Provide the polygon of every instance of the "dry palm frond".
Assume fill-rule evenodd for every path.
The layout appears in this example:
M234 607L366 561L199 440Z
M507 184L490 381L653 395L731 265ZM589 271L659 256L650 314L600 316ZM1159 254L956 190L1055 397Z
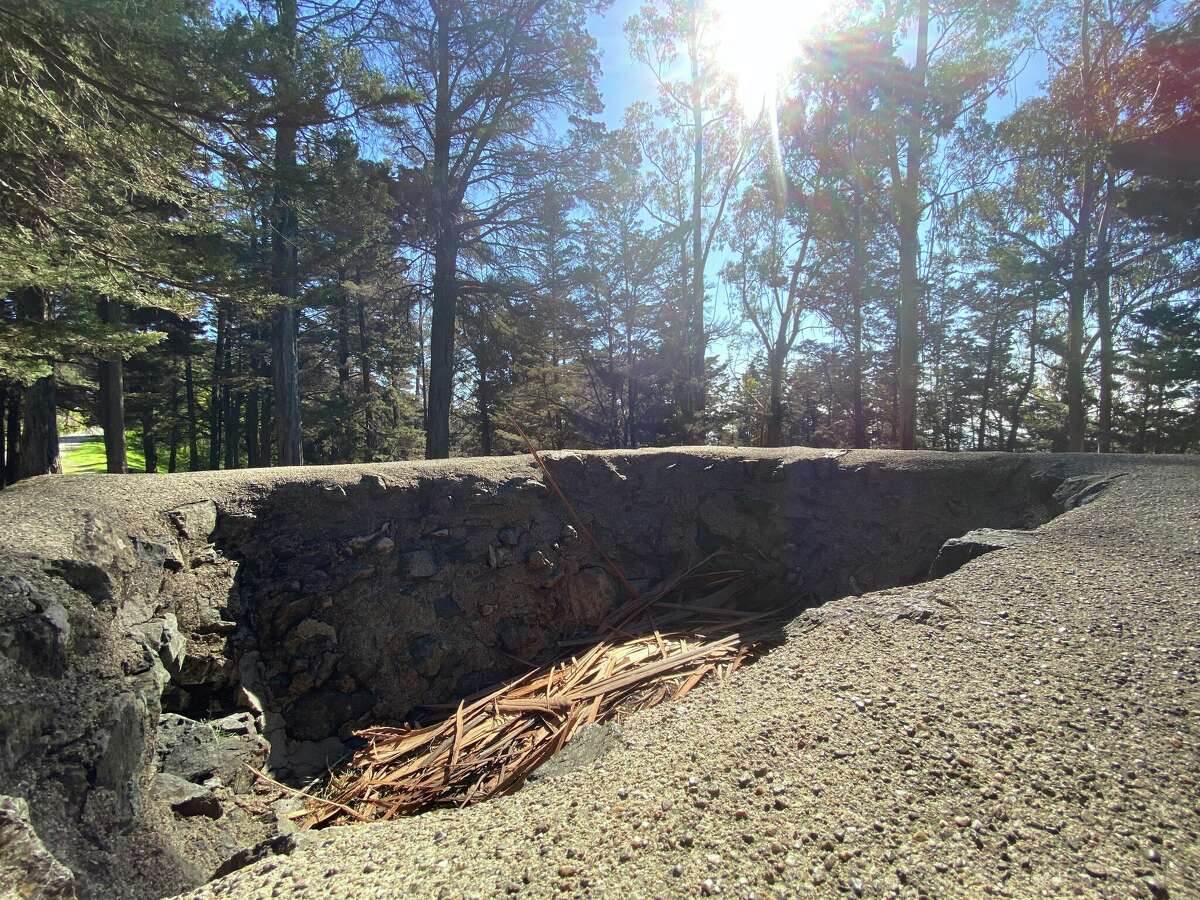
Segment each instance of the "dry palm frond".
M444 720L424 727L374 727L355 733L369 743L353 757L350 773L339 772L321 800L310 802L302 828L361 821L384 820L441 805L463 805L515 790L534 769L563 747L582 726L617 718L666 700L682 698L708 675L729 675L743 662L780 613L749 613L729 606L754 583L738 573L720 573L718 589L693 603L663 599L692 573L683 574L646 598L634 599L607 620L608 632L583 653L535 670L481 697L460 703Z

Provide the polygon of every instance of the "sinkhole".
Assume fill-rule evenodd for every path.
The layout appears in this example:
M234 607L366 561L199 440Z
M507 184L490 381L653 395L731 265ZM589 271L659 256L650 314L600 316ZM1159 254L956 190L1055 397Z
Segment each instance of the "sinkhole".
M773 621L828 600L943 576L980 553L1019 543L1013 532L1035 528L1101 488L1097 479L1068 479L1044 458L990 454L857 457L816 451L658 451L545 454L545 473L525 457L461 466L417 464L342 475L334 468L258 491L248 505L218 510L212 535L188 533L188 517L208 515L198 504L175 511L184 562L163 584L188 646L163 695L163 733L181 735L208 726L231 759L249 758L284 783L302 785L344 760L361 742L353 733L366 726L438 721L462 703L522 674L586 650L629 602L685 572L692 579L675 599L683 603L703 602L704 592L737 579L741 586L726 610L778 614ZM160 763L169 767L175 741L159 744Z

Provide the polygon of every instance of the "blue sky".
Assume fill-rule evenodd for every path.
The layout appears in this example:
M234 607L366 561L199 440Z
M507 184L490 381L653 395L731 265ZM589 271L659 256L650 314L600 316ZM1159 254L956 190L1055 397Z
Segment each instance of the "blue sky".
M642 6L642 0L616 0L603 15L594 15L589 22L589 30L597 42L601 57L602 73L599 86L605 106L601 119L611 128L620 127L626 107L636 100L651 100L656 96L657 86L655 80L642 64L632 59L624 32L625 21ZM996 122L1012 113L1020 103L1039 93L1046 74L1046 60L1041 54L1031 53L1022 60L1012 85L1004 95L994 97L988 105L988 117ZM718 282L718 273L726 258L718 247L709 262L708 280L711 287L709 318L725 319L735 311L723 288ZM711 351L726 357L737 350L729 340L719 340ZM809 316L810 336L817 337L824 331L822 323L814 316ZM736 368L749 360L732 359ZM902 43L899 53L903 58L906 48ZM793 0L801 3L815 0Z

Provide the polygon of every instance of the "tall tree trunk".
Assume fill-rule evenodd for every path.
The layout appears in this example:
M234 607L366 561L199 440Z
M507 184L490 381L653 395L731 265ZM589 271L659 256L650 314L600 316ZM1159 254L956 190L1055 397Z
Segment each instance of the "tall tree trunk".
M240 449L241 437L240 430L242 393L232 393L228 400L226 421L225 464L225 469L235 469L240 467Z
M56 363L50 358L51 373L27 386L23 392L22 413L18 450L17 479L61 472L58 441L56 397ZM48 294L39 288L26 287L15 294L16 316L23 321L46 322L50 317L50 303Z
M339 437L336 462L352 462L353 432L350 362L350 321L349 310L350 298L343 290L336 308L337 334L338 345L337 356L338 384L339 386L338 397L341 414L341 433ZM345 282L345 272L339 271L338 275L339 283Z
M178 449L180 434L178 412L178 400L179 388L178 375L174 374L171 380L170 405L169 453L168 460L168 472L173 473L177 471Z
M452 207L450 178L451 104L449 81L449 39L451 2L437 3L436 22L437 82L435 95L432 189L430 217L434 235L434 269L428 404L427 408L426 459L448 458L450 444L449 425L453 385L453 351L457 293L457 232L455 211Z
M246 450L247 466L251 468L259 467L259 452L260 440L258 432L259 424L259 391L255 389L247 392L245 396L245 418L243 432L243 438ZM257 371L257 366L252 360L251 367L252 371Z
M150 474L156 473L158 467L157 452L156 419L152 404L148 402L141 416L143 453L145 462L145 473Z
M765 431L764 442L764 447L780 447L782 442L783 407L782 396L783 368L783 352L778 345L771 351L768 363L769 394L767 426Z
M862 200L856 188L854 198L853 216L852 253L850 272L850 291L852 307L851 338L851 360L853 448L863 448L867 446L863 388L863 334L864 330L863 311L865 300L865 277L866 265L861 222Z
M37 380L27 387L24 392L23 419L20 437L18 478L61 473L56 415L56 378L52 375Z
M986 363L981 392L976 441L976 450L982 451L987 448L987 417L990 410L990 396L992 384L994 377L996 346L999 332L999 315L992 315L988 338Z
M14 394L14 389L3 383L0 387L0 428L4 422L6 411ZM9 483L7 475L7 463L2 431L0 434L0 488L7 486Z
M898 214L900 281L900 301L898 329L899 352L897 377L899 432L900 449L912 450L916 445L916 398L919 375L919 320L920 288L918 272L921 209L920 188L923 137L922 133L923 105L928 57L929 0L919 0L917 17L916 53L913 72L913 96L907 123L906 167L903 186L899 193Z
M692 155L693 171L692 175L691 222L692 259L691 316L692 326L689 371L689 400L687 410L690 416L702 416L706 402L706 349L703 232L703 196L704 136L702 79L707 75L701 70L701 49L699 45L699 1L691 0L692 24L691 39L694 43L690 52L691 69ZM703 428L702 422L692 421L688 426L699 441L703 442L703 431L697 432L693 429Z
M226 470L238 468L239 456L240 395L234 391L233 384L240 381L241 367L240 353L235 355L236 332L232 327L232 309L227 315L229 332L226 337L225 346L224 371L227 377L222 387L222 400L224 431L223 445Z
M217 322L210 387L209 410L209 427L210 439L208 468L212 470L219 469L221 461L222 439L222 417L224 412L226 387L222 386L226 355L225 346L228 340L228 311L226 301L217 301Z
M483 456L491 456L493 452L493 427L490 394L490 385L487 379L487 370L481 367L477 389L477 405L480 418L481 452Z
M272 466L272 451L274 430L272 426L273 411L272 406L273 398L271 393L265 393L261 399L259 438L260 442L259 453L259 463L263 466Z
M1086 418L1084 403L1084 361L1083 354L1085 307L1088 284L1087 265L1095 187L1092 140L1094 129L1088 124L1086 131L1088 138L1085 142L1079 213L1072 244L1071 276L1068 293L1067 389L1068 411L1068 450L1078 453L1085 448ZM1084 98L1091 98L1092 68L1090 46L1090 22L1091 0L1083 0L1081 16L1081 91ZM1092 114L1088 107L1080 114L1089 118Z
M303 465L299 395L297 341L297 310L294 305L298 296L298 218L294 194L297 177L297 126L295 121L297 46L297 0L276 0L278 12L278 32L283 43L277 82L275 138L273 214L271 271L272 291L287 300L274 314L272 331L274 408L279 464L283 466Z
M127 473L123 379L123 360L119 354L114 354L111 358L98 360L98 385L99 417L103 431L106 456L106 471L110 473ZM110 325L118 325L121 320L121 306L119 300L101 299L98 304L101 321Z
M1010 426L1006 448L1008 452L1016 451L1018 432L1022 422L1024 405L1031 391L1036 378L1036 349L1038 334L1038 314L1039 302L1036 294L1031 309L1031 317L1028 341L1029 345L1029 356L1025 378L1020 391L1013 401L1011 409Z
M198 419L192 356L190 354L185 357L185 389L188 423L189 471L198 471L202 468L198 450Z
M1099 334L1100 358L1098 425L1098 448L1101 453L1111 453L1112 435L1112 414L1114 367L1114 329L1111 298L1111 231L1114 208L1114 189L1112 172L1108 172L1106 176L1104 212L1098 230L1096 257L1096 303Z
M364 413L364 437L367 460L375 460L378 448L378 439L374 418L374 386L369 345L369 334L365 300L360 293L357 308L357 318L359 334L359 343L360 391Z
M10 485L16 482L20 476L20 448L19 450L22 400L22 391L18 385L10 385L5 423L5 482Z

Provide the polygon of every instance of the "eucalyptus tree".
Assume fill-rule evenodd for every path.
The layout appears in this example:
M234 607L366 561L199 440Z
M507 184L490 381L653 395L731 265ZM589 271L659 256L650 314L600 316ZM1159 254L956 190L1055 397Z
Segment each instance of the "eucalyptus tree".
M662 179L660 221L678 228L687 241L682 246L680 295L684 304L680 339L683 414L694 437L703 438L702 416L705 408L708 336L706 321L706 274L708 262L719 239L722 221L761 138L761 122L747 129L730 75L720 72L713 52L720 26L711 4L698 0L671 0L646 4L625 24L632 55L648 69L659 87L656 103L632 107L633 123L643 135L646 155Z
M972 189L964 169L949 151L958 139L962 125L985 114L988 102L1006 86L1011 76L1012 50L1008 42L1016 4L1014 0L943 3L932 0L886 0L866 14L864 24L892 47L892 57L877 64L881 102L890 124L886 146L890 196L898 242L897 382L899 446L911 450L917 443L917 395L920 379L920 320L925 291L921 275L923 237L927 213L936 202Z
M1032 37L1048 64L1044 92L1026 101L997 128L1001 149L1011 161L1011 176L997 193L999 205L990 212L998 237L1019 247L1049 275L1048 282L1063 301L1065 339L1061 345L1066 409L1066 447L1076 451L1083 449L1087 432L1087 371L1090 354L1099 347L1099 447L1109 449L1115 362L1114 340L1122 320L1137 304L1113 303L1115 281L1150 264L1170 264L1162 252L1180 238L1149 242L1121 212L1121 199L1130 177L1110 164L1108 153L1114 142L1137 136L1153 126L1144 91L1127 77L1152 31L1159 0L1117 0L1111 3L1079 0L1073 3L1037 3L1027 10ZM1151 302L1154 292L1142 293L1140 302Z

